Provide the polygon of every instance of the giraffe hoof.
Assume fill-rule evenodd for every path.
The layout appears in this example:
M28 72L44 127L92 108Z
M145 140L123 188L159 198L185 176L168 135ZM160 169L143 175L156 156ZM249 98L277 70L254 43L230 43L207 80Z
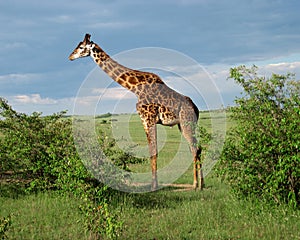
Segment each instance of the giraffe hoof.
M158 188L158 184L156 183L152 183L151 187L151 191L156 191Z

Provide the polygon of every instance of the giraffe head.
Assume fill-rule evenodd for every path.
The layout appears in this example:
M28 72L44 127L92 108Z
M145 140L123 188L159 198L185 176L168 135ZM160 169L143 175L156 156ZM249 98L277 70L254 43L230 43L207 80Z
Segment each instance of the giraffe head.
M91 41L90 40L91 35L90 34L86 34L84 40L78 44L78 45L70 55L68 59L72 61L78 58L80 58L90 56L90 53L93 48L94 48L95 44Z

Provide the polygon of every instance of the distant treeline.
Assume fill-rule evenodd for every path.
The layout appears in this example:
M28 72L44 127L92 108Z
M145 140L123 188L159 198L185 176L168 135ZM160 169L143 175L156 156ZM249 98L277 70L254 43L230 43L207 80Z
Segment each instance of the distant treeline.
M112 116L117 116L120 114L113 114L109 112L104 114L98 115L94 118L108 118Z

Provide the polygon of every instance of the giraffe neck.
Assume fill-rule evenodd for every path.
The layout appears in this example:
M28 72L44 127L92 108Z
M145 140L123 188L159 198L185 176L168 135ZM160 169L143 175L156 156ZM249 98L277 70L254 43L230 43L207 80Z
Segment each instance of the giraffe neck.
M124 76L125 73L133 71L133 70L124 66L120 64L114 60L103 50L96 44L95 43L95 47L92 50L91 56L97 65L102 68L104 72L108 74L113 80L117 82L124 87L130 90L131 90Z

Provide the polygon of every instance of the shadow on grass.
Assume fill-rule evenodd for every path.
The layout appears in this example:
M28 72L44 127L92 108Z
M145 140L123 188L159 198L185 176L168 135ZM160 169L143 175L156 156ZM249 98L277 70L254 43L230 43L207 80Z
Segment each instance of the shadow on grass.
M22 196L26 195L25 188L24 184L20 183L0 183L0 197L11 198L15 199L21 196Z
M112 202L116 205L123 204L127 207L129 206L140 209L173 209L188 201L188 202L199 201L205 201L211 199L212 197L211 191L212 187L210 185L202 190L197 190L193 189L192 185L184 184L173 184L168 186L166 186L154 192L136 193L128 193L120 192L116 193Z

